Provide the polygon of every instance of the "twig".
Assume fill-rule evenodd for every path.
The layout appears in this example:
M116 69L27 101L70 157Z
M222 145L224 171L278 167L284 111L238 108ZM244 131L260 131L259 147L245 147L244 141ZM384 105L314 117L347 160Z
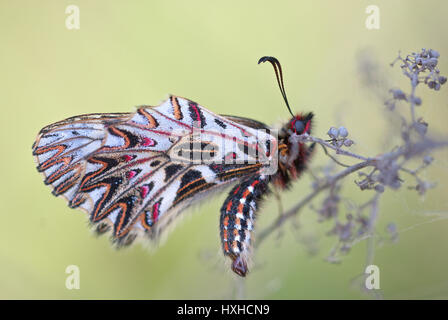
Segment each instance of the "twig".
M294 206L276 219L273 223L261 232L257 238L257 246L261 244L270 234L278 228L282 226L287 220L294 216L307 204L322 191L332 186L339 180L354 172L355 172L372 164L375 160L371 160L365 161L352 166L342 171L338 174L332 177L324 183L317 187L314 191L309 194Z

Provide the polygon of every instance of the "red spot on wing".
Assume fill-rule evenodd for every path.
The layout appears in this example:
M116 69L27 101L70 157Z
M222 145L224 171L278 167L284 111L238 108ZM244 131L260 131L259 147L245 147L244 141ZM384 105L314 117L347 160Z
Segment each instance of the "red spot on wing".
M134 158L132 156L128 155L124 155L123 158L124 161L128 162L132 160Z
M196 106L192 105L192 107L196 115L196 122L197 120L200 124L201 120L200 115L198 110Z
M147 137L144 137L142 140L142 141L141 145L144 146L148 147L150 146L154 146L155 144L153 140Z
M127 173L127 177L128 179L132 179L137 173L136 171L132 170L128 172Z
M152 215L153 213L153 220L155 223L158 219L159 215L159 210L160 202L158 202L153 205Z
M149 192L149 187L147 186L142 186L140 189L141 197L144 198L146 197Z

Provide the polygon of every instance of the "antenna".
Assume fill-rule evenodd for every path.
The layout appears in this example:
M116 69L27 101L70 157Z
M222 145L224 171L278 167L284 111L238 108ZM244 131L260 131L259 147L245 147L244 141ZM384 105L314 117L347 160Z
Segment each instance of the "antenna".
M294 115L291 110L289 105L284 86L283 79L282 70L279 60L274 57L269 56L265 56L261 58L260 58L258 62L258 64L268 61L271 63L274 69L279 87L282 95L287 107L290 113L294 118Z

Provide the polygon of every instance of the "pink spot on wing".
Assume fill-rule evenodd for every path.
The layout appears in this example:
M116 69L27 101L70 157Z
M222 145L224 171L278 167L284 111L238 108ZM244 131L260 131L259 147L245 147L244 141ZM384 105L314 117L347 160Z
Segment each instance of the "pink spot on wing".
M192 106L192 107L196 114L196 122L197 120L200 124L201 120L200 115L196 106Z
M128 179L132 179L137 173L136 171L132 170L128 172L127 173L127 177Z
M153 205L153 211L152 209L153 214L153 218L154 222L156 222L158 218L159 214L159 210L160 202L158 202Z
M132 160L134 158L132 156L128 155L124 155L123 157L124 161L128 162Z
M142 141L141 145L144 146L154 146L155 144L153 140L147 137L144 137L142 140Z
M144 198L146 197L149 192L149 187L145 185L146 186L142 186L140 189L141 197Z

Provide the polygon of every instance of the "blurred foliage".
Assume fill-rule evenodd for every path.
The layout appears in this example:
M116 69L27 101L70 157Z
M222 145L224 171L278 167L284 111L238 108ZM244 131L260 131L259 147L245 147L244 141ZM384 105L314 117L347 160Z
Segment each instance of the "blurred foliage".
M81 30L67 30L65 8L74 1L4 1L0 3L0 30L2 45L0 52L1 157L0 214L2 229L0 233L0 298L43 299L117 298L122 299L233 298L237 280L223 261L218 234L219 209L226 194L221 194L184 214L190 216L180 224L161 248L151 253L141 244L119 252L111 248L107 237L95 238L88 228L85 213L68 208L63 200L54 198L36 170L31 153L31 146L38 131L45 125L77 114L97 112L126 112L141 104L156 105L170 93L190 98L215 112L250 117L269 123L286 120L288 116L270 68L255 64L260 56L273 55L282 61L289 100L294 110L312 110L316 115L315 135L323 137L331 125L347 127L356 143L354 149L365 155L374 155L394 143L387 135L390 126L384 106L361 82L357 72L357 55L364 50L376 57L389 83L407 89L407 82L397 69L387 67L400 50L404 53L428 47L440 51L441 73L448 73L448 52L446 15L448 2L403 0L374 2L354 1L192 1L76 1L81 13ZM388 191L382 199L378 231L383 232L388 223L394 222L400 232L398 243L378 246L374 261L381 269L381 289L385 298L448 298L448 265L447 200L448 163L447 152L438 152L434 165L426 172L427 178L437 181L438 186L423 199L404 189L396 193ZM336 239L324 235L331 227L331 223L318 223L316 213L308 209L300 215L299 230L287 225L281 238L273 237L261 245L255 256L256 267L246 280L246 298L291 299L312 298L367 298L358 288L351 286L351 280L363 272L366 255L365 243L360 243L338 266L324 261ZM430 132L447 134L446 126L448 93L443 87L440 92L420 91L423 103L418 111L430 125ZM308 191L310 180L307 175L289 191L281 196L286 208ZM81 290L65 289L65 267L71 264L79 265L81 272ZM264 228L277 214L277 204L273 199L267 201L259 215L257 229ZM378 4L382 23L379 30L366 30L367 4ZM366 197L348 178L344 192L354 203L364 201ZM315 156L315 164L324 164L328 160L321 151Z

